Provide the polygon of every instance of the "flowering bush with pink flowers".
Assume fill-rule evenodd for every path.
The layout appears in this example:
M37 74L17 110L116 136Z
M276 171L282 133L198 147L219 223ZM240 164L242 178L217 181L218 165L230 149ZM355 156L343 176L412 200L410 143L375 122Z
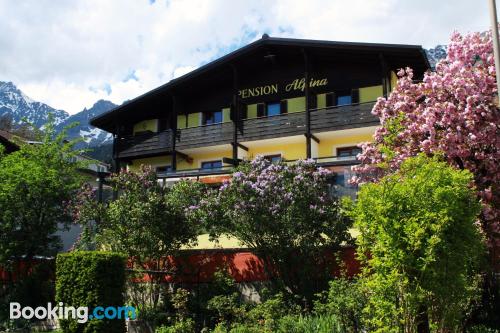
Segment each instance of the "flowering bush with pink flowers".
M398 73L398 84L388 98L379 98L372 112L380 118L381 124L374 136L374 142L362 144L363 152L359 157L361 164L354 168L360 177L354 181L363 182L376 180L398 169L406 158L422 153L429 155L443 154L448 163L460 169L468 169L474 176L474 182L482 201L481 228L487 236L491 250L500 248L500 114L498 107L498 99L491 33L464 35L453 33L448 49L448 55L436 65L436 72L426 72L421 82L414 82L411 68L401 69ZM498 255L493 252L491 258L498 261Z
M341 243L348 240L348 222L341 217L339 205L328 193L328 170L317 167L313 161L301 161L292 165L281 163L271 163L261 156L250 162L243 164L232 176L231 180L224 183L219 189L203 200L197 212L204 221L213 235L224 233L234 236L266 262L267 272L276 283L281 283L286 290L310 300L315 292L321 289L321 277L329 276L329 270L334 259L325 254L325 249L338 248Z

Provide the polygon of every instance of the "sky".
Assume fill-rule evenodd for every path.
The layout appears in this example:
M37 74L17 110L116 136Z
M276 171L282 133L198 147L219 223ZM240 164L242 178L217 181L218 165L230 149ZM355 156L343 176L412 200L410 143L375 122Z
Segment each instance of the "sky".
M261 37L264 32L274 37L286 37L361 42L418 44L427 48L446 43L453 29L463 33L486 30L490 27L487 0L307 0L295 1L273 0L178 0L70 0L0 0L0 81L11 81L33 99L73 114L91 106L101 98L119 104L142 94Z

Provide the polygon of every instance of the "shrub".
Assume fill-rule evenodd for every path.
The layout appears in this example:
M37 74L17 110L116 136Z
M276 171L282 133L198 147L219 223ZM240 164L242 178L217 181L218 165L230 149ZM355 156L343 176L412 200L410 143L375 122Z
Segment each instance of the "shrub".
M189 318L188 318L177 321L173 325L169 326L162 326L158 327L155 331L155 333L194 333L195 331L195 324L193 320Z
M262 260L271 282L285 293L299 295L308 306L316 293L326 287L334 261L324 254L326 249L337 249L341 243L349 240L348 228L350 222L342 216L337 201L329 195L328 188L329 171L318 167L313 161L300 161L292 165L281 163L274 164L258 156L254 161L242 163L229 181L225 182L218 191L210 192L206 200L201 201L200 208L194 212L206 225L213 237L224 233L231 235L238 239Z
M56 262L56 302L63 302L65 306L87 306L90 314L95 306L105 307L110 306L122 307L124 303L125 267L125 257L120 254L108 252L88 251L78 251L58 255ZM77 323L75 319L61 320L61 327L65 333L121 333L125 332L124 320L91 319L86 323Z
M396 332L400 326L404 326L405 331L412 332L431 326L438 331L458 330L463 323L463 319L478 291L478 264L485 249L479 229L475 223L480 207L474 188L470 186L473 178L469 170L455 170L437 157L431 158L420 155L406 160L395 174L382 178L379 183L362 185L352 216L361 235L357 238L358 253L364 264L364 284L371 293L366 311L370 313L370 325L377 328Z
M361 282L358 280L349 280L344 277L339 277L329 282L329 290L321 294L319 294L320 298L315 304L315 312L319 314L324 314L336 316L343 331L348 332L357 332L360 330L362 323L362 313L363 309L366 305L367 299L365 294L362 290Z

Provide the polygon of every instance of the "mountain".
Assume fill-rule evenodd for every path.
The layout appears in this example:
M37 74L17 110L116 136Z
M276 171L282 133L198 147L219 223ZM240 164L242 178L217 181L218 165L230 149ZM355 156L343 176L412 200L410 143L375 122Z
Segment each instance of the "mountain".
M66 118L65 121L58 125L56 128L62 130L66 126L75 122L79 122L79 125L68 130L68 134L69 138L76 138L80 137L83 138L84 142L78 146L83 147L92 147L99 146L105 143L110 143L112 140L112 134L108 133L90 125L89 123L91 119L108 111L118 106L109 101L103 100L99 100L89 109L86 108L80 112Z
M62 110L57 110L45 104L34 101L27 96L11 82L4 82L0 81L0 116L7 113L11 115L12 119L15 123L22 123L24 118L25 119L39 128L43 126L47 121L49 113L53 113L55 124L58 125L62 123L69 117L68 113Z
M66 126L75 122L80 124L68 131L68 139L75 139L80 137L85 140L78 144L78 148L85 148L96 147L112 143L112 135L95 127L90 126L89 122L92 118L108 111L117 106L110 101L102 100L97 101L92 107L72 115L63 110L57 110L43 103L34 101L27 96L11 82L4 82L0 81L0 117L6 115L10 116L14 124L21 124L26 120L40 129L48 120L49 114L53 114L55 125L57 130L61 130Z
M437 45L436 47L428 49L425 50L426 53L430 64L434 70L435 66L439 60L446 58L447 52L447 46L445 45Z

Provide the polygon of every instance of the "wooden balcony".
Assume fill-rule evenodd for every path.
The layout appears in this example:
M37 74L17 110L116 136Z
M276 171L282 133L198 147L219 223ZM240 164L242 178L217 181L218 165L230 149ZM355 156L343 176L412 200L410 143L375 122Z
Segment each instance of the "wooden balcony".
M375 103L373 101L368 103L357 104L351 105L339 106L322 109L317 109L311 112L311 129L313 133L317 133L329 131L363 127L371 126L375 126L380 124L379 118L371 114L371 111Z
M238 132L238 142L242 143L252 141L297 135L303 135L306 131L306 112L296 112L274 116L246 119L241 122ZM378 118L372 115L371 112L374 102L342 106L311 110L311 130L313 134L322 132L369 126L374 126L379 124ZM181 150L192 148L225 144L231 144L233 136L233 124L229 122L225 123L208 125L178 130L180 134L175 148Z
M117 148L118 158L132 158L152 156L171 153L173 149L173 131L169 129L158 133L150 132L142 134L127 136L120 138L117 143Z
M306 134L306 112L296 112L276 116L247 119L243 120L238 129L238 142L243 143L253 141ZM374 102L360 104L340 106L311 110L311 130L313 134L330 131L379 125L378 117L372 115L371 112ZM173 137L173 130L168 130L158 133L150 133L125 137L118 141L118 158L134 158L152 156L171 153L173 149L172 141ZM188 149L219 145L230 144L233 140L233 122L214 124L188 128L178 130L178 135L176 145L176 150L181 152Z

